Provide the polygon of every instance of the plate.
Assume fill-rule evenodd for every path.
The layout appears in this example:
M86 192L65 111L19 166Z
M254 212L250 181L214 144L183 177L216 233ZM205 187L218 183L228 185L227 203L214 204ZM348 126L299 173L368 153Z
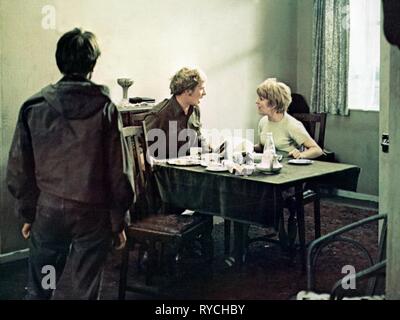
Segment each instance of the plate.
M182 166L196 166L200 164L200 160L196 160L187 158L180 158L176 159L170 159L166 162L171 165Z
M224 166L209 166L204 169L207 171L218 172L222 172L229 171L227 170L229 169Z
M275 174L280 172L282 168L282 165L278 167L272 168L272 171L270 167L265 167L258 164L257 166L256 164L256 169L261 172L265 174Z
M313 163L313 161L308 159L292 159L288 161L289 164L298 165L309 165Z
M281 171L280 169L276 171L260 171L262 174L267 175L273 175L277 174Z
M201 161L200 164L202 167L208 167L209 166L209 162L205 161Z

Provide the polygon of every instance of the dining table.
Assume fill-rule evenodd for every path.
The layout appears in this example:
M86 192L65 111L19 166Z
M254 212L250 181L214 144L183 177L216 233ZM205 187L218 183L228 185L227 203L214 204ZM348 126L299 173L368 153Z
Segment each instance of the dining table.
M245 227L249 225L257 225L263 227L272 227L278 230L279 224L283 219L284 199L283 194L288 190L294 190L299 230L304 230L304 220L303 193L306 184L323 185L343 190L356 191L360 170L358 166L350 164L313 161L306 165L298 165L290 164L287 157L281 161L282 167L279 173L269 174L257 171L250 175L236 175L228 171L211 171L200 165L182 165L170 164L166 161L155 161L153 171L161 199L164 203L210 215L217 216L233 221L234 225L234 256L241 264L245 258ZM300 252L303 266L305 266L306 247L304 231L299 233Z

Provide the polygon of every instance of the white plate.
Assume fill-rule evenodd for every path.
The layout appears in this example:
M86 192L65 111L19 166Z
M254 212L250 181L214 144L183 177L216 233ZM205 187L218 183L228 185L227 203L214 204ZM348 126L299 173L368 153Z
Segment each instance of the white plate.
M313 163L313 161L308 159L292 159L288 161L289 164L298 165L309 165Z
M200 164L202 167L208 167L209 166L209 162L205 161L201 161Z
M280 169L276 171L259 171L263 174L268 175L273 175L277 174L281 171Z
M227 170L229 169L224 166L209 166L205 168L205 170L215 172L222 172L229 171Z
M200 160L196 160L187 158L180 158L176 159L170 159L166 162L171 165L182 166L193 166L200 165Z

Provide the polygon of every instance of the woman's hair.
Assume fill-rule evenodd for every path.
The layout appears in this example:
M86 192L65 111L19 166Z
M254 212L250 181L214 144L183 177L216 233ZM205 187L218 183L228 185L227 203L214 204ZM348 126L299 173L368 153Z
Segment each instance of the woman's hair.
M292 101L291 92L290 88L286 84L279 82L274 78L269 78L262 83L258 86L257 91L258 96L262 99L267 99L271 105L275 107L277 113L283 113L287 111L288 107Z
M57 65L60 71L65 75L74 75L72 74L86 75L91 72L92 72L101 53L95 35L91 32L87 31L83 31L79 28L75 28L62 36L57 43L56 58Z
M183 93L187 90L195 90L196 86L202 83L206 80L205 74L201 71L197 69L190 69L185 67L179 70L172 78L170 84L171 95L179 95Z

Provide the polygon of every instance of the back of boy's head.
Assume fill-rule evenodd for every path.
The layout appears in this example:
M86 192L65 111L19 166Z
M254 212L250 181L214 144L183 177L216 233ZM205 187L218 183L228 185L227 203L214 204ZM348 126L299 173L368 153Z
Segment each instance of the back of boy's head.
M97 41L96 37L92 32L80 30L78 27L62 35L57 44L56 57L57 66L62 74L67 75L81 75L85 76L91 72L92 72L101 53Z

